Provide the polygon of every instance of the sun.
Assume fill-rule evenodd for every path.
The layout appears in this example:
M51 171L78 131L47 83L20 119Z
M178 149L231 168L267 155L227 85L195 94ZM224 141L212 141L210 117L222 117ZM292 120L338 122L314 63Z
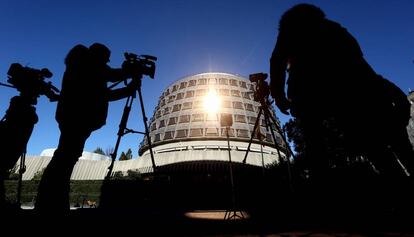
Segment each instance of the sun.
M216 90L212 89L210 89L208 93L204 98L204 109L207 113L212 114L218 113L220 109L221 103L220 97L217 94Z

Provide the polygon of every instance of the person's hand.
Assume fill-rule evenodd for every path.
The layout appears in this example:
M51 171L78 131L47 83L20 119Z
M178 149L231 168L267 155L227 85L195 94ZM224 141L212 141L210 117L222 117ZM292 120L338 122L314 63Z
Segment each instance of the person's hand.
M291 102L285 97L277 97L279 98L275 98L275 103L276 105L283 114L288 115L289 115L288 109L289 110L291 106Z
M131 81L126 87L131 94L135 92L139 88L141 81L142 80L132 79Z
M55 93L51 93L46 96L48 97L50 102L55 102L59 100L60 99L60 95Z

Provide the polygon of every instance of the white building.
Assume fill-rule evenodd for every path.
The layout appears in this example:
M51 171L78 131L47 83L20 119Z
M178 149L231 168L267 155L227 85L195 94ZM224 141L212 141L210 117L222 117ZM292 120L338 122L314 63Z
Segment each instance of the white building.
M229 160L228 144L225 127L221 126L222 115L228 115L232 117L233 123L229 130L230 151L232 163L241 164L245 156L260 107L260 103L256 102L253 97L254 86L249 80L237 75L225 73L203 73L180 79L166 88L159 98L159 101L149 122L150 134L155 165L165 170L178 169L193 169L196 165L199 170L209 170L218 166L226 165ZM259 119L259 128L264 137L263 141L253 138L246 162L247 166L254 167L262 167L274 162L278 162L279 158L285 156L285 145L274 124L267 126L263 115ZM79 180L90 179L104 179L110 162L110 158L85 152L74 168L71 179ZM153 166L147 139L141 142L139 152L140 156L135 159L115 162L113 172L120 171L137 170L143 173L153 172ZM44 168L50 160L53 150L45 150L40 157L27 157L26 162L27 170L23 177L25 179L31 179L36 172ZM276 150L270 130L272 126L278 146ZM269 107L269 111L279 124L273 109Z

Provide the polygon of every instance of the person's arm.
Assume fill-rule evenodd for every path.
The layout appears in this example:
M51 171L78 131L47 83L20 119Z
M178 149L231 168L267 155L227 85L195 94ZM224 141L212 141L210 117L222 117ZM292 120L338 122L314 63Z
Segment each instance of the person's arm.
M132 95L137 91L140 81L138 80L133 80L125 87L117 89L109 90L108 96L108 100L110 101L114 101L119 100Z
M280 111L285 114L290 114L286 111L290 108L290 103L286 97L285 91L286 73L287 66L288 62L287 46L287 42L286 38L281 31L278 36L277 41L270 60L270 90L272 96L275 100L275 102Z
M125 80L129 78L127 74L120 68L110 68L108 65L108 81L111 82L117 82Z

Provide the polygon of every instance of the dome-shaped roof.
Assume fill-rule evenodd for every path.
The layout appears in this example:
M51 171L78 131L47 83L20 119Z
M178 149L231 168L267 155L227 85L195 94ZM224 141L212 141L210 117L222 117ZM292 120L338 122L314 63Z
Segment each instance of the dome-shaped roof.
M225 129L222 125L222 115L225 114L231 115L233 123L229 130L230 139L234 141L244 141L249 142L257 116L259 112L260 104L253 99L253 85L249 80L237 75L226 73L203 73L183 78L168 86L159 98L159 102L155 109L149 125L151 140L153 147L164 144L195 140L195 141L206 140L222 140L226 139ZM270 131L266 127L263 116L260 117L260 130L264 137L264 141L268 145L272 145L273 141ZM215 106L210 104L211 100L218 100L220 105L217 111L210 113L206 110L206 106ZM142 154L148 149L148 144L145 138L141 144L139 153ZM282 145L282 140L276 131L278 144ZM272 115L277 119L272 108L269 109ZM259 142L255 138L253 142Z

